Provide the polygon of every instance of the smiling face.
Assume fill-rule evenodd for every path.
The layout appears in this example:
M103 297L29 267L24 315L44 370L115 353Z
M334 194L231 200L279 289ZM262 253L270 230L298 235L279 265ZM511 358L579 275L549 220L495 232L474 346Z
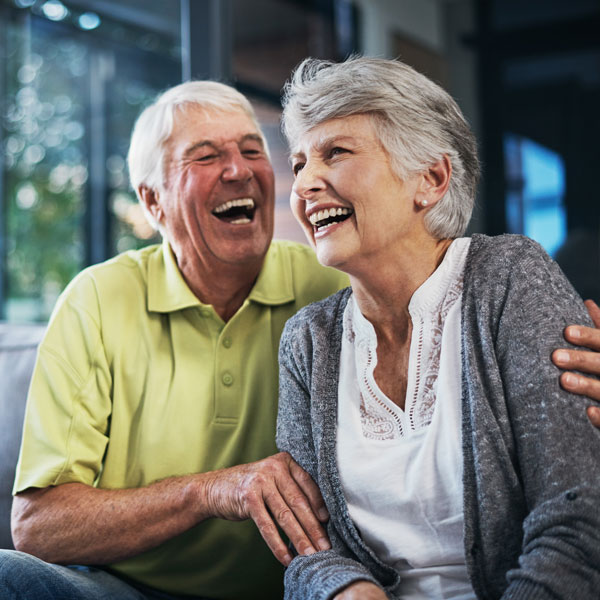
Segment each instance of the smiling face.
M367 115L355 115L324 122L303 134L293 150L292 163L295 178L291 198L291 205L295 216L302 226L309 241L316 250L319 261L324 265L336 267L351 274L375 267L402 249L402 245L416 242L425 231L421 211L416 200L422 177L417 175L401 180L392 170L389 157L376 137L371 118Z
M164 230L180 265L192 256L211 269L226 265L260 265L272 239L274 212L274 176L260 133L250 117L242 111L220 112L191 105L176 113L173 131L165 146L164 158L164 184L157 190L142 190L141 194L148 208Z

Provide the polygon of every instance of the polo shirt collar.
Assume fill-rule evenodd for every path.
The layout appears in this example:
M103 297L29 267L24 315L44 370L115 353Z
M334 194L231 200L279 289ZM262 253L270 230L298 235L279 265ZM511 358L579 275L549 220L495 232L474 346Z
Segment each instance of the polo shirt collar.
M292 278L292 268L290 254L289 252L284 252L284 246L276 242L272 242L267 252L263 266L255 284L248 296L249 300L268 305L279 305L294 301L295 297L294 288Z
M153 312L171 312L195 306L204 306L189 288L180 271L168 241L164 239L159 252L155 252L149 257L148 268L148 311ZM279 305L294 301L295 297L291 273L291 264L289 254L282 251L282 247L272 243L269 248L263 266L256 282L249 294L248 300L268 305Z
M160 251L154 253L150 256L148 264L148 311L153 312L171 312L202 304L189 288L182 275L169 244L165 237Z

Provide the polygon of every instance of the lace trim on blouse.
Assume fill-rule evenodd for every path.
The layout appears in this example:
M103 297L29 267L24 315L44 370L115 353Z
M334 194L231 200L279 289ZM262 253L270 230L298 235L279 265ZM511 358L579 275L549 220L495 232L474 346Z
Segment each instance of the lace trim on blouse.
M344 315L344 334L353 349L360 397L360 412L362 431L366 438L376 440L391 440L403 437L410 431L417 431L428 426L431 422L435 408L442 342L445 320L450 310L462 295L464 263L470 240L463 238L451 244L441 265L423 285L413 295L409 307L413 325L409 366L414 372L413 385L409 376L405 408L404 412L380 390L374 378L374 371L377 364L377 341L374 329L360 312L356 303L351 295Z

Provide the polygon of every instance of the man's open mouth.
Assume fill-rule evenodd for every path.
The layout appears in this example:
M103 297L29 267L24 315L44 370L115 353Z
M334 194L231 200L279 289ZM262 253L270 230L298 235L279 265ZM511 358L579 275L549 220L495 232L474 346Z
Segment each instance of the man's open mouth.
M241 198L227 201L215 208L211 213L218 218L231 224L245 224L250 223L253 219L255 211L255 201L251 198Z
M354 213L351 209L343 207L331 207L333 208L324 209L311 214L309 218L310 223L314 226L317 231L322 228L335 223L343 221L350 217Z

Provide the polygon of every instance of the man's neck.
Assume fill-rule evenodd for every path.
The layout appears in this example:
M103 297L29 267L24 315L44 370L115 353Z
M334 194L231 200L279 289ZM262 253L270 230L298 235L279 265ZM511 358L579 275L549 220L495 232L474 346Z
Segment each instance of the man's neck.
M248 296L260 272L264 259L247 264L235 265L223 263L213 265L201 260L197 256L181 258L174 251L176 262L189 288L199 300L205 304L212 305L216 313L226 322L237 312Z

